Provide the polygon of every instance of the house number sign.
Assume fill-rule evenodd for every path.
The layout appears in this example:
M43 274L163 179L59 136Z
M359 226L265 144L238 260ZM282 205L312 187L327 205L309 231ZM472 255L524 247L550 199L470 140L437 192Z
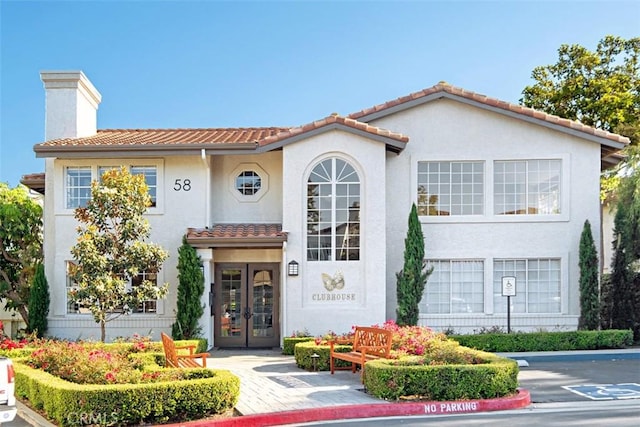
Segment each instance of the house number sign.
M188 179L176 179L173 187L174 191L190 191L191 189L191 180L187 178Z

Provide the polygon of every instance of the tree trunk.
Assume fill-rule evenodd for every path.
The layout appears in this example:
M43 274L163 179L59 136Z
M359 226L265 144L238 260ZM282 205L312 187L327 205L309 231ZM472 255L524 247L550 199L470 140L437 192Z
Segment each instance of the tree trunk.
M104 320L101 320L100 324L101 332L101 342L105 342L106 334L106 325Z

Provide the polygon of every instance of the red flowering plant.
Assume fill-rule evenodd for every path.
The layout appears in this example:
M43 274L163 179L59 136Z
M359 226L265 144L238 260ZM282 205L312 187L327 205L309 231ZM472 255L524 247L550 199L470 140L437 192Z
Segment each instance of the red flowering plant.
M0 321L0 350L5 350L3 351L8 352L15 349L24 348L28 341L24 338L18 341L12 340L9 336L4 333L4 325L2 321Z
M399 326L393 320L389 320L382 325L375 325L373 326L393 331L391 356L398 359L402 358L405 362L411 363L437 365L446 364L469 364L484 363L477 357L473 353L465 352L458 342L450 339L443 333L436 333L430 328L422 326Z
M108 347L101 343L90 343L47 340L43 340L38 344L39 348L31 353L26 362L32 368L41 369L53 375L74 383L83 384L111 384L134 383L181 380L186 378L184 372L180 370L162 369L155 371L145 371L142 360L128 357L130 353L136 352L135 345L130 347L128 352L122 350L123 346Z

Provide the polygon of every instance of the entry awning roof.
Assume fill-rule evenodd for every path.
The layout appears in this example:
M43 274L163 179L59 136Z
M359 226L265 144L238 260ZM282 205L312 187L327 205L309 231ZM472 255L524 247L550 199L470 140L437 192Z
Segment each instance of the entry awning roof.
M201 228L189 228L187 232L187 242L191 245L196 248L275 248L283 246L283 242L287 242L287 232L282 231L282 224L244 223L235 223L233 224L216 224L211 227Z

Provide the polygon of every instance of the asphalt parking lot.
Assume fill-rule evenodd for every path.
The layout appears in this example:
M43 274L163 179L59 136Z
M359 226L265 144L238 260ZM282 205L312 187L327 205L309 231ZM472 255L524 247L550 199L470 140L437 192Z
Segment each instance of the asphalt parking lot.
M552 361L553 362L531 360L528 367L521 367L519 377L520 386L530 392L532 403L565 402L599 400L640 399L640 359L615 359L611 359Z

